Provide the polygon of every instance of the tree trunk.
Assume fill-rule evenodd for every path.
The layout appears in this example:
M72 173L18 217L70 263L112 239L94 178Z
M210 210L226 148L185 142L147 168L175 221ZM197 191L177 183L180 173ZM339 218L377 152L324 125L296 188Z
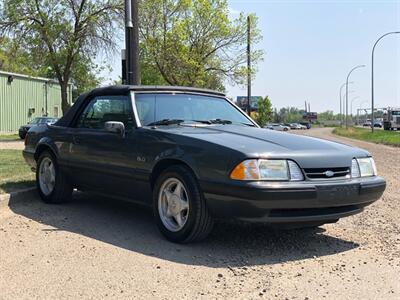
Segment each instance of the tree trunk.
M61 103L63 114L64 114L69 110L70 106L70 105L68 102L68 83L66 82L60 82L61 92Z

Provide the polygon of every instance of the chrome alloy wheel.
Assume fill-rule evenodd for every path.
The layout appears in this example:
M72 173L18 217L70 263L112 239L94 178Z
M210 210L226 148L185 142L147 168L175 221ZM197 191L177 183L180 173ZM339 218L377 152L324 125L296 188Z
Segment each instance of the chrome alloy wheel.
M176 232L182 229L186 223L189 215L189 201L188 194L183 184L179 179L175 178L168 178L162 185L159 192L158 199L158 211L162 222L167 229L173 232Z
M48 157L44 157L41 162L40 166L39 167L39 182L40 188L42 193L46 196L50 195L53 191L55 186L55 173L56 173L54 164L52 160Z

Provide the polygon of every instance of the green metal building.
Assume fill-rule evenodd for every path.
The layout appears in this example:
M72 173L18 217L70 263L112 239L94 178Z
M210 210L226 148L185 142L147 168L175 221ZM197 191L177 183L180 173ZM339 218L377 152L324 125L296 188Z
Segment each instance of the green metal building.
M61 89L57 81L50 79L37 77L33 77L20 74L11 73L0 71L0 133L13 133L17 132L20 126L27 123L34 118L43 116L58 117L62 117L61 98ZM72 89L69 85L68 94L68 101L72 104Z

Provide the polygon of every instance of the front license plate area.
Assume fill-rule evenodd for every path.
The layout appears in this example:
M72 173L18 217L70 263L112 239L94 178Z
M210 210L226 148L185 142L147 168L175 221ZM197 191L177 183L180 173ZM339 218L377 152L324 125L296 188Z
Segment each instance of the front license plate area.
M318 187L318 198L321 202L325 203L340 204L351 204L357 201L358 196L359 198L360 184L347 184L349 185L326 186L322 186Z

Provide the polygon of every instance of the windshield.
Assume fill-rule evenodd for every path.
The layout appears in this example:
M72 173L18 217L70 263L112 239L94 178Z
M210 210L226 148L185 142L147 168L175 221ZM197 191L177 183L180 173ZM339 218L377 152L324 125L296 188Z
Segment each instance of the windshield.
M37 118L33 119L33 120L28 123L30 124L37 124L41 123L42 118L41 120L41 118Z
M202 122L219 120L217 121L224 121L217 124L240 124L250 126L254 126L254 124L227 100L223 98L208 96L185 94L135 94L135 101L140 121L143 126L147 126L164 120L177 120ZM209 122L210 125L218 122Z

